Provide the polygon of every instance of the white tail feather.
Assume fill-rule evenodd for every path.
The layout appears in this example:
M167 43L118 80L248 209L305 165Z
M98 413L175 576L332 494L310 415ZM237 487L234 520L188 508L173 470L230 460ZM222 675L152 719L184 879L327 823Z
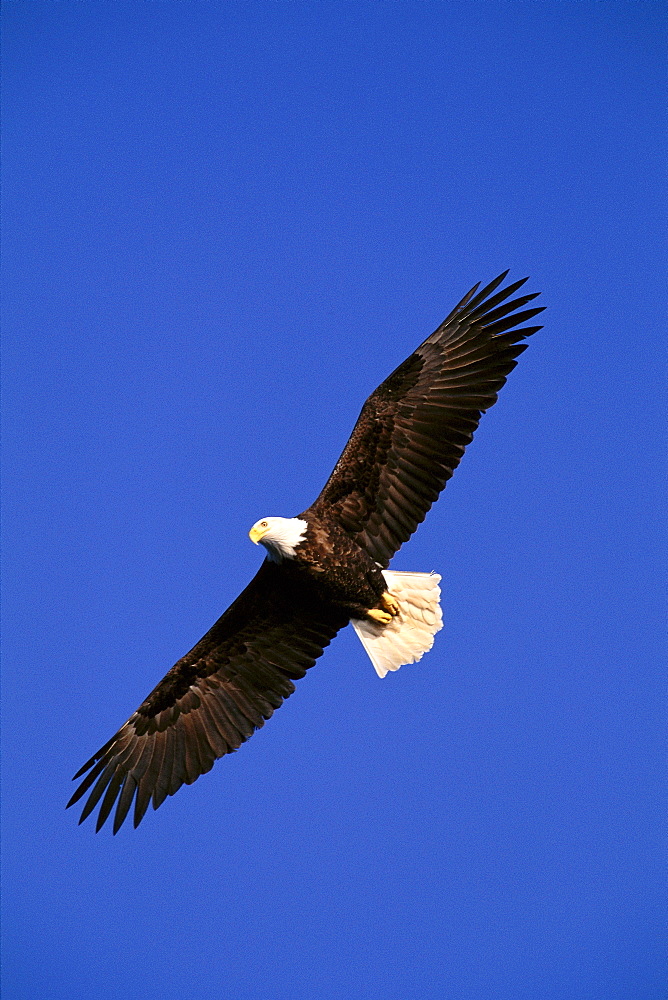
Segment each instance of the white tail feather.
M399 603L399 614L386 625L379 625L368 619L353 619L352 624L371 660L378 675L383 678L388 671L397 671L400 666L418 661L433 645L435 633L442 628L442 614L439 601L441 576L434 573L401 572L385 570L383 574L389 591Z

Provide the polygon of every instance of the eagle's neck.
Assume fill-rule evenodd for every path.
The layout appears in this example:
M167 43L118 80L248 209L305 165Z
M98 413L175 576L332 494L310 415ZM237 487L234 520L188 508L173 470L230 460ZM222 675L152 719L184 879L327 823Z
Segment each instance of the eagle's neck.
M297 518L284 518L276 517L270 519L271 528L260 541L266 548L270 559L275 562L281 562L284 558L293 559L298 545L305 540L308 525L305 520Z

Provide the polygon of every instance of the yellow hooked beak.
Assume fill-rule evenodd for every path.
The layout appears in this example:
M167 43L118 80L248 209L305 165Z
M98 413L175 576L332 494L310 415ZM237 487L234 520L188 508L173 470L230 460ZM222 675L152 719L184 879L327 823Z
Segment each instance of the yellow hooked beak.
M269 529L269 524L265 521L259 521L249 530L249 537L253 543L258 544L267 532Z

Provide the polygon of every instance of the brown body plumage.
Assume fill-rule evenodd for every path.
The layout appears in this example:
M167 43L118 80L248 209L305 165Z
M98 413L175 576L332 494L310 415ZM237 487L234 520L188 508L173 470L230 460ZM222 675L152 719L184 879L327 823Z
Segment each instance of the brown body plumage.
M387 578L381 572L423 519L458 464L485 410L491 406L526 344L521 341L541 327L518 327L542 310L525 307L536 295L524 295L508 302L523 280L497 292L505 273L480 292L475 286L431 336L381 384L366 402L349 441L319 497L297 520L306 524L305 535L288 558L267 559L246 589L193 649L178 661L114 737L84 765L75 777L86 775L68 804L73 804L89 791L81 821L101 802L97 824L99 830L115 806L114 833L123 823L133 802L135 827L152 801L154 807L211 768L216 758L237 749L295 689L293 681L303 676L342 626L381 606Z
M368 610L377 606L386 588L385 582L379 566L355 540L337 523L321 517L311 508L297 516L308 523L306 537L295 549L295 563L308 578L316 591L323 599L345 611L348 618L363 617Z

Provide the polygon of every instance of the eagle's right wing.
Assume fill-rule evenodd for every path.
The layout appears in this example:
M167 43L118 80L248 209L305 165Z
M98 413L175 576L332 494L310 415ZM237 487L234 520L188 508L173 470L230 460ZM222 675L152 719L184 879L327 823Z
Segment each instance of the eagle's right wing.
M68 808L90 790L80 821L84 820L102 799L96 827L99 831L115 805L114 834L121 827L134 800L134 825L138 826L152 798L154 810L185 783L190 784L213 767L214 760L236 749L255 732L295 689L293 680L301 678L348 619L335 609L314 597L312 591L287 569L265 560L254 579L197 645L172 668L120 730L78 772L75 779L87 774L68 803Z

